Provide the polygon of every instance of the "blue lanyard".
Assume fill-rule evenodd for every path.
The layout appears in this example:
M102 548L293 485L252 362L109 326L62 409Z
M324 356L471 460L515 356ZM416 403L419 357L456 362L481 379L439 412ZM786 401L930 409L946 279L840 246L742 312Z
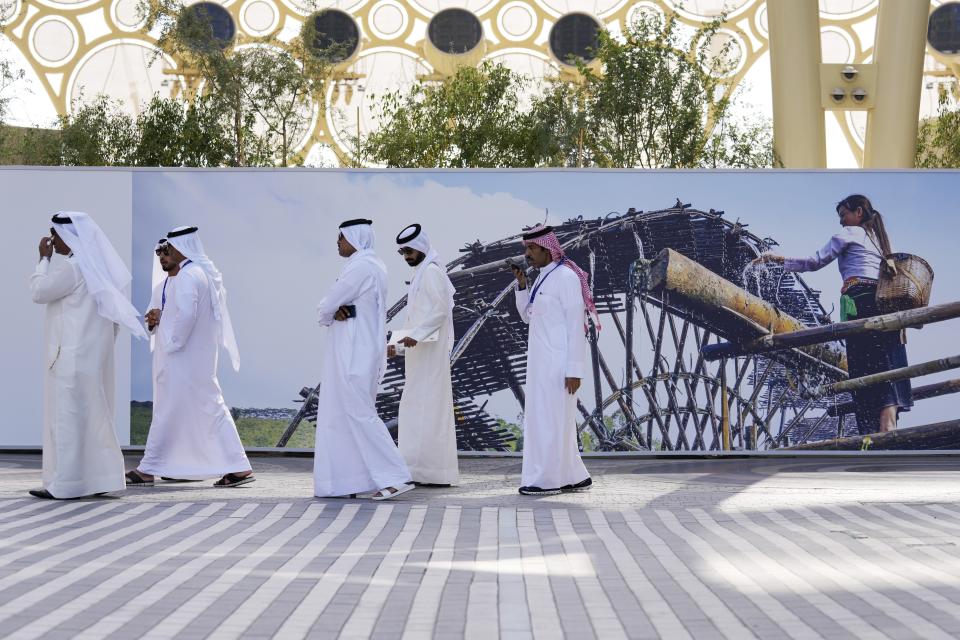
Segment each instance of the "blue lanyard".
M555 271L562 266L562 264L566 261L566 257L563 257L552 270L546 273L536 284L532 290L530 298L528 305L532 305L540 287L547 278Z
M166 288L169 280L168 276L164 281L162 292L161 311L165 308L166 296ZM181 268L181 269L186 266L192 262L192 260L187 260Z

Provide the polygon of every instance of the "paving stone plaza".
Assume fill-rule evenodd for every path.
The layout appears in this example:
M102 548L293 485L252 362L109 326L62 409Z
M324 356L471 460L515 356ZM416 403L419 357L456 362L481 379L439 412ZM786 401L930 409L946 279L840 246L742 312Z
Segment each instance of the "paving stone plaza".
M588 459L596 486L590 493L531 498L518 495L519 458L461 459L462 485L451 489L418 489L392 501L312 499L311 458L253 457L258 482L237 489L214 489L206 483L164 484L95 499L55 502L30 498L25 491L40 484L39 455L1 454L0 461L0 635L6 638L479 638L957 638L960 634L960 459L951 456L724 460Z

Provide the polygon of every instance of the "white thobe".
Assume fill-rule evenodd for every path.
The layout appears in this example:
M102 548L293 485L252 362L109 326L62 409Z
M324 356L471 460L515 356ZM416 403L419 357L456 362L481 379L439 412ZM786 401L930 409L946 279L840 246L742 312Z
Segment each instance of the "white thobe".
M96 299L89 294L79 269L72 258L55 258L53 263L45 259L40 261L30 281L33 302L46 305L44 329L46 348L44 363L46 369L44 393L45 397L42 473L43 487L56 498L71 498L125 489L124 462L114 426L114 347L117 329L114 323L98 314Z
M523 290L516 289L516 304L521 317L529 326L523 431L522 486L533 486L545 489L554 489L578 483L590 477L579 455L576 425L576 396L565 390L565 377L584 379L586 343L584 328L585 309L579 278L570 268L554 263L542 269L536 282ZM535 289L536 294L532 304L529 299Z
M327 327L324 356L321 366L316 432L314 475L315 495L319 497L339 496L374 491L388 487L397 487L410 481L410 474L384 423L378 416L375 405L377 390L385 365L386 337L383 332L387 284L385 271L369 257L354 254L347 261L338 279L318 305L319 324ZM356 317L341 321L332 319L341 305L356 305Z
M453 326L449 303L447 277L443 269L434 262L424 269L416 295L407 300L408 312L403 330L418 343L415 347L402 349L405 360L405 381L398 412L398 446L414 481L433 484L456 484L458 480L458 467L456 433L450 367L450 353L453 340ZM436 341L422 342L434 333L438 335Z
M146 474L183 479L203 479L220 477L228 473L242 473L251 469L232 416L224 400L217 376L220 326L213 313L207 275L198 265L190 263L181 268L178 275L166 279L166 290L160 322L156 329L153 356L154 395L153 414L144 455L138 469Z

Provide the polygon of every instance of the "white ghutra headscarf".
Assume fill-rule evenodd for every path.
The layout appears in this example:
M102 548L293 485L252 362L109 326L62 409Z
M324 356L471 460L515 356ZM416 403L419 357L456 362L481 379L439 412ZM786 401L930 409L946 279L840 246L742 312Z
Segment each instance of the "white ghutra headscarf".
M238 372L240 364L238 348L227 304L227 292L223 284L223 278L221 273L210 258L206 255L196 227L178 227L167 234L167 242L193 263L197 264L205 273L209 282L211 302L214 316L220 325L220 344L229 355L234 370Z
M71 250L87 289L96 301L98 314L116 324L126 327L136 337L143 339L148 337L142 324L139 312L132 306L128 295L132 276L118 253L97 223L84 212L62 211L52 217L53 228Z
M410 302L416 295L420 288L423 275L430 264L435 264L445 273L447 303L448 307L447 316L447 321L450 326L448 348L452 349L454 340L453 329L453 315L455 288L446 273L445 265L441 261L438 252L432 248L429 238L420 225L415 223L405 228L398 234L396 241L401 249L407 247L423 253L425 257L417 267L409 285L407 302L409 315Z

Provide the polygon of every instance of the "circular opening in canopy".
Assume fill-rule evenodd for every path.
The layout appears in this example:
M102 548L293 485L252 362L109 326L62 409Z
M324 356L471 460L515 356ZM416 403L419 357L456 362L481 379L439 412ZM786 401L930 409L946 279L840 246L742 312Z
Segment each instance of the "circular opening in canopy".
M177 24L177 28L181 38L188 48L200 52L208 52L219 49L223 50L230 46L236 35L236 27L228 11L221 5L211 2L201 2L183 9Z
M575 59L579 59L588 62L596 58L596 50L599 45L600 24L590 15L579 13L572 13L562 17L556 22L551 30L549 38L550 49L555 57L564 64L573 64Z
M928 23L927 39L930 46L941 54L952 55L960 54L960 2L951 2L942 5L934 10L930 15Z
M472 50L479 45L483 37L482 25L477 17L470 12L463 9L453 8L441 11L434 16L428 25L428 37L431 43L440 51L450 54L462 54Z
M327 9L314 14L304 23L303 36L308 43L311 51L318 57L335 63L347 60L358 50L360 33L358 27L353 18L344 11L333 9Z

